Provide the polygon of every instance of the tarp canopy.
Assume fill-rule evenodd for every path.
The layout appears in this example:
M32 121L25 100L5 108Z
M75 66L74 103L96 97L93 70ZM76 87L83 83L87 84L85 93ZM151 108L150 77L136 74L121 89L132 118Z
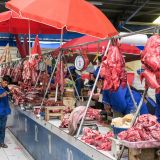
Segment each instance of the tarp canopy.
M90 3L84 0L22 0L24 1L16 0L12 0L6 3L6 7L16 12L22 16L22 17L49 25L57 28L62 29L66 28L69 31L90 35L101 38L111 37L118 34L117 30L116 30L112 24L104 14L97 8Z
M30 34L57 34L61 33L60 29L57 29L53 27L47 25L34 21L22 18L16 13L12 11L8 11L0 13L0 32L3 33L21 34L29 34L30 31Z

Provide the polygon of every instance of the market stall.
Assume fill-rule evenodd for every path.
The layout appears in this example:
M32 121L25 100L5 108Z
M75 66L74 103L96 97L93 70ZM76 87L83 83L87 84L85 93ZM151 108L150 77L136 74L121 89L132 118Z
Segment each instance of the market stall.
M11 62L2 69L1 76L5 75L9 69L15 84L9 88L14 88L13 99L14 106L13 113L14 120L13 125L10 130L32 155L35 159L42 160L54 159L63 160L82 160L95 160L99 159L103 160L112 160L121 159L125 160L135 158L144 159L138 152L135 157L133 154L136 151L144 150L146 158L158 160L159 156L160 139L159 138L160 127L155 116L147 115L138 116L149 86L155 89L159 88L159 83L158 79L159 71L159 58L157 61L156 56L159 57L159 50L157 49L159 36L155 35L148 41L145 49L142 55L142 62L145 70L141 75L146 81L146 87L138 104L137 104L127 81L127 73L125 69L125 61L122 52L127 50L136 53L136 57L141 58L138 54L140 54L139 50L133 46L125 45L119 45L117 39L159 28L160 27L154 27L132 33L117 36L117 32L110 22L96 9L88 4L86 1L78 1L78 3L72 1L62 4L56 0L54 6L50 7L50 2L53 3L53 0L46 3L36 0L31 3L25 3L14 0L7 3L9 8L21 14L21 16L61 29L61 35L63 38L63 31L66 29L106 39L101 40L97 39L89 40L81 44L72 43L67 47L67 43L58 50L58 54L46 54L42 55L38 39L36 36L35 44L29 57L12 64ZM134 112L129 115L119 118L118 120L114 119L110 122L114 115L110 115L111 119L108 118L104 120L101 115L99 109L92 108L91 101L100 75L104 81L103 88L112 92L117 91L120 86L127 86L132 100L134 104ZM103 55L92 88L87 96L80 96L75 82L77 79L71 70L66 57L67 54L74 54L75 48L79 48L78 57L75 58L75 66L77 71L86 70L91 60L87 57L86 48L89 50L89 45L94 51ZM98 14L97 23L92 18L92 13ZM38 3L45 7L39 9L35 9ZM147 148L151 148L151 153L150 158L147 152ZM82 8L86 16L87 22L81 12ZM80 10L76 15L74 11L75 8ZM58 8L64 8L63 12ZM67 7L63 7L73 2ZM47 12L42 12L46 10L50 10ZM154 78L151 81L151 75ZM98 29L103 26L102 30ZM55 13L58 13L56 18Z

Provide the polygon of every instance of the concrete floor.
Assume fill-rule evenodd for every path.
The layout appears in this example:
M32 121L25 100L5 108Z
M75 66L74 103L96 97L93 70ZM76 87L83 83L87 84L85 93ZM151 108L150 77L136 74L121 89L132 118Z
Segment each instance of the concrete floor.
M7 128L6 131L6 135L5 142L8 146L8 148L7 149L1 148L0 149L0 160L34 160L24 148L17 140Z

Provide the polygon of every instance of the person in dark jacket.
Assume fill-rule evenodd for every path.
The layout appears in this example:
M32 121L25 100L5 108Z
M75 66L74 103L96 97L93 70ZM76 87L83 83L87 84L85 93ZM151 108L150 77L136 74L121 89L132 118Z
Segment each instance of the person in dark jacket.
M8 86L8 84L10 84L12 80L11 79L9 76L4 76L2 79L0 87L0 147L4 148L8 148L8 146L4 143L5 135L5 131L7 119L7 117L11 112L10 106L9 103L9 96L10 92Z

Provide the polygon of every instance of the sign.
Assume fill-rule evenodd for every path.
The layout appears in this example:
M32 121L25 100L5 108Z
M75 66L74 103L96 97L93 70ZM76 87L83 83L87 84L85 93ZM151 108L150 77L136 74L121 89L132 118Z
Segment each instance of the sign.
M75 60L75 67L78 71L82 70L85 64L84 59L82 56L77 56Z

